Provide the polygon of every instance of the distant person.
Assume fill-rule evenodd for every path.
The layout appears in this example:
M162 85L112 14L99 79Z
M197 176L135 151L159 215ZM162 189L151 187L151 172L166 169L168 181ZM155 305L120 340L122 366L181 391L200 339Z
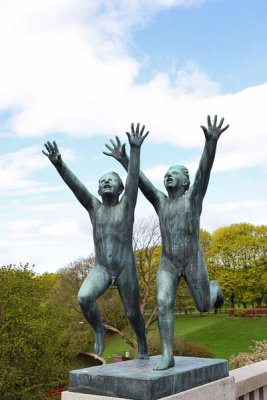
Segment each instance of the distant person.
M222 306L224 299L219 285L214 281L210 282L205 265L202 251L199 240L200 230L200 217L202 210L202 204L207 188L216 150L217 142L220 136L229 126L222 127L224 119L217 125L217 116L214 117L213 125L208 115L207 120L207 127L201 126L206 138L204 149L196 175L194 183L190 189L189 173L186 167L178 165L171 166L165 174L164 181L168 196L156 188L140 170L139 187L148 200L152 203L159 218L162 241L162 252L157 277L158 322L162 348L162 358L156 370L164 370L174 366L173 347L174 320L173 309L176 291L181 277L184 278L190 290L196 306L200 312L206 312L212 307L218 308ZM105 146L111 151L103 153L112 156L121 163L127 171L130 165L125 149L125 144L121 145L120 139L116 136L116 143L112 140L110 145Z
M102 203L93 195L86 188L70 170L63 161L56 142L44 144L47 151L42 151L50 160L62 178L70 188L79 201L88 212L93 226L93 234L95 250L95 266L90 272L82 285L78 294L78 299L82 312L93 329L95 338L95 352L100 356L104 350L104 337L106 329L101 321L99 310L96 303L97 298L104 293L111 284L117 286L126 314L137 336L138 350L138 358L148 358L148 352L145 331L145 324L140 308L140 294L134 255L132 247L132 241L134 213L137 197L140 162L140 148L147 134L143 135L144 129L139 130L139 123L135 129L132 123L131 132L127 134L131 149L124 195L119 201L119 197L124 189L123 184L118 174L114 172L107 173L100 178L98 192L102 199Z

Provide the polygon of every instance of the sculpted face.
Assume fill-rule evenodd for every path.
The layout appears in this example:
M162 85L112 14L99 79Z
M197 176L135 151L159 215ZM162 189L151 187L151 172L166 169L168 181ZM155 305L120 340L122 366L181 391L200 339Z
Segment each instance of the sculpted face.
M185 167L177 165L174 165L169 168L166 173L164 177L164 184L167 190L170 189L174 188L178 188L180 186L184 186L186 191L188 188L190 183L188 174L188 170Z
M105 174L100 178L99 183L99 188L98 192L100 196L106 195L110 195L119 196L120 194L123 190L123 185L119 175L113 172L110 172Z

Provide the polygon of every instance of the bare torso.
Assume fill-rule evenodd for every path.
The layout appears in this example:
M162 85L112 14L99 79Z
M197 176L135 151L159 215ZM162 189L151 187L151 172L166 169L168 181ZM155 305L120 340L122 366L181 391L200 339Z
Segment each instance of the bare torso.
M189 192L177 198L173 199L165 197L160 199L159 203L158 210L162 240L162 256L166 258L177 268L185 268L193 254L197 254L199 247L199 214L193 204Z
M132 229L134 217L133 212L130 211L127 206L127 202L123 200L114 206L106 206L102 204L98 207L91 219L93 227L93 232L96 263L106 269L113 278L117 278L125 265L127 263L133 258L132 241Z

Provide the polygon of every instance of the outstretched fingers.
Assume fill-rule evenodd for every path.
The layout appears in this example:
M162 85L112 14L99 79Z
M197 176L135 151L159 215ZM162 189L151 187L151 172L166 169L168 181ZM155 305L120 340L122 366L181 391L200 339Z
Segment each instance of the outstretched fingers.
M105 147L109 148L107 149L111 151L113 150L111 146L107 144L105 144Z
M145 128L145 125L143 125L140 132L140 136L142 136L144 132Z
M117 146L120 147L121 147L121 142L118 136L115 136L117 142Z
M128 139L130 143L131 135L129 132L126 132L126 134L128 138ZM133 125L133 124L132 123L132 125Z
M224 121L224 118L222 118L218 126L218 129L221 129L222 126Z
M42 149L42 153L46 156L49 157L49 154L43 150Z
M144 140L147 136L150 133L148 132L144 133L145 131L145 125L140 125L140 123L137 123L135 128L134 123L132 123L131 126L131 133L127 132L126 132L129 142L131 146L137 146L137 147L141 146Z
M209 115L208 114L207 119L208 129L211 130L212 128L211 120Z
M230 125L229 124L221 130L221 134L222 133L228 129Z
M143 135L143 140L148 136L149 132L148 130L144 136Z
M219 129L220 133L222 133L228 129L229 128L229 124L227 125L223 128L222 127L222 126L224 122L224 118L222 118L218 126L218 131Z
M113 153L115 146L114 142L110 139L110 141L113 145L114 146L112 149L111 145L107 144L105 144L105 147L111 152L107 152L103 151L103 155L104 154L108 156L113 156Z
M54 152L54 148L51 142L49 140L47 143L48 147L50 150L50 152Z
M59 151L56 141L53 141L54 150L59 153Z

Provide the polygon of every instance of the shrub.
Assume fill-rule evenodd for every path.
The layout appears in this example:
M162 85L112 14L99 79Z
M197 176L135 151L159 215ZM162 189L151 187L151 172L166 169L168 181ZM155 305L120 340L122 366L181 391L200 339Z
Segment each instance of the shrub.
M173 349L174 355L181 356L201 357L204 358L212 358L213 356L212 352L210 351L208 347L202 344L192 342L188 342L180 340L176 341L175 340L174 343ZM159 338L149 338L148 341L149 351L151 355L156 355L161 354L161 347Z
M229 362L230 369L234 369L237 368L254 363L265 360L267 359L267 340L263 340L265 341L254 341L254 344L249 347L249 353L241 353L236 356L231 356Z
M267 307L259 307L255 308L239 309L232 309L234 308L228 309L228 314L229 316L244 317L265 316L267 316Z

